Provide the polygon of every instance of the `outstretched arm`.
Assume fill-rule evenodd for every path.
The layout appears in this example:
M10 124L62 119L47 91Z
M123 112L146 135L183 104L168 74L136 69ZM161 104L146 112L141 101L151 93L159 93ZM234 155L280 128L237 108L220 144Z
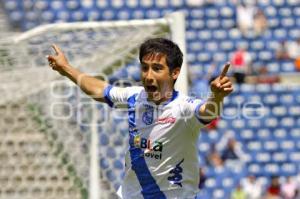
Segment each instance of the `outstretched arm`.
M77 85L88 95L95 99L96 100L101 102L105 102L104 97L104 91L108 84L107 82L98 79L81 72L70 65L66 57L60 48L54 44L53 43L52 47L55 51L55 55L48 55L47 57L50 67L58 72L62 75L67 77Z
M219 77L218 77L213 81L212 81L210 86L212 94L211 95L205 104L202 105L199 110L199 114L202 119L207 122L209 122L214 119L218 117L220 114L223 106L223 102L224 98L225 97L230 94L233 90L233 86L231 81L230 80L226 75L230 66L230 63L227 63L224 67L223 71L222 72Z

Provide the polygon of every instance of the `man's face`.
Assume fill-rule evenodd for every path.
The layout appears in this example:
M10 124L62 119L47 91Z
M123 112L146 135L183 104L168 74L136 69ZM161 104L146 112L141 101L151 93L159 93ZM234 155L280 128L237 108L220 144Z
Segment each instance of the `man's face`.
M176 67L171 73L166 61L166 55L159 53L151 53L153 54L148 54L143 57L141 64L141 70L142 82L145 89L148 95L148 100L152 101L157 104L165 101L172 97L173 90L174 86L173 82L178 77L180 69Z

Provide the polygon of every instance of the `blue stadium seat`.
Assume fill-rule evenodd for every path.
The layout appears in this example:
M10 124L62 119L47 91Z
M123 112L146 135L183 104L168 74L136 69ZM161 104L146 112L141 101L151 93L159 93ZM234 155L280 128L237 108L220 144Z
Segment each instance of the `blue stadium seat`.
M125 10L120 10L117 14L117 18L121 20L129 20L131 18L130 13L129 11Z
M281 67L281 71L284 72L294 72L295 71L295 67L293 62L291 61L287 61L289 62L282 62L280 63Z
M222 64L227 62L229 59L227 54L223 52L215 52L214 55L214 59L213 57L214 61L215 61L219 63L223 63Z
M264 42L260 40L256 40L258 41L253 41L250 45L251 48L256 51L261 50L265 49L264 48Z
M221 41L220 46L221 50L226 51L233 51L234 49L234 43L232 41L228 40L229 41Z
M288 33L288 37L293 40L297 40L299 37L300 32L299 28L294 28L290 28ZM299 25L297 26L299 27Z
M278 174L280 170L280 168L278 164L273 163L269 163L265 165L263 169L265 174L268 176L278 175Z
M271 0L271 4L277 7L279 7L284 6L285 2L285 0Z
M51 9L55 10L59 10L64 8L64 4L63 1L54 0L53 2L52 0L50 5Z
M126 5L126 7L130 8L131 9L136 9L139 5L139 1L133 0L127 0L129 1L124 1Z
M286 94L284 94L280 96L279 95L279 100L282 105L290 105L294 103L294 96L290 93Z
M13 23L17 23L21 22L24 16L24 12L17 10L13 10L15 11L11 11L9 14L9 17L12 22Z
M253 130L249 129L243 129L242 131L241 129L240 135L241 139L245 141L249 140L253 140L256 136L256 135Z
M291 152L289 156L290 161L293 162L294 162L299 164L300 162L300 152L298 151L294 151L296 152ZM299 146L298 149L299 151Z
M109 168L109 163L107 159L105 158L100 158L100 166L102 169L106 169Z
M279 41L284 40L286 38L287 38L288 33L286 29L282 28L277 28L279 29L274 30L273 35L274 39L275 39ZM279 20L277 18L277 20L279 24ZM278 25L277 23L276 25Z
M287 130L283 128L278 128L273 131L273 135L275 139L280 140L287 138L288 136Z
M268 128L260 128L262 129L258 129L257 133L256 131L257 135L257 138L260 140L268 140L272 139L272 134L270 129ZM276 119L276 123L275 127L277 125L277 121ZM273 124L272 125L273 127Z
M280 20L277 18L269 18L268 21L268 26L273 29L275 30L276 26L278 28L280 24ZM279 39L281 38L282 39L284 35L283 34L282 32L278 32L277 34L276 32L276 37L273 35L274 38L278 40Z
M248 151L261 151L262 149L262 143L258 141L251 141L247 143L246 146Z
M295 121L293 117L283 117L281 121L281 127L286 128L284 129L289 129L295 126Z
M256 163L250 163L248 166L247 171L248 169L249 175L253 175L258 176L262 175L264 171L263 170L263 169L260 164Z
M106 134L102 133L104 134L100 134L100 144L104 146L108 145L109 143L109 138Z
M201 9L191 9L188 16L192 19L197 19L198 20L203 18L204 16L204 11Z
M221 22L221 27L224 28L229 29L234 27L235 25L235 20L231 19L222 19Z
M214 38L221 41L225 40L228 36L228 35L227 31L226 31L222 29L216 29L218 30L214 30L212 34L213 34L213 38Z
M49 1L45 0L39 0L35 2L33 6L34 10L39 11L45 11L49 9L50 3Z
M286 115L287 113L287 108L284 106L276 106L272 108L272 114L277 117L280 117L281 115L281 117Z
M267 105L278 105L279 101L278 96L275 94L269 94L264 97L263 98L263 103Z
M198 39L201 41L207 41L211 40L212 36L212 32L207 30L200 30L202 31L198 31Z
M278 163L286 162L288 160L288 156L286 152L276 152L272 154L272 159L275 163L279 164Z
M101 17L101 15L99 11L100 10L94 9L96 8L92 8L88 10L85 10L86 16L87 14L87 19L90 21L99 21Z
M211 190L217 187L216 178L212 177L208 177L206 181L205 182L205 187L206 187ZM207 172L208 174L210 173L208 172ZM212 175L207 175L210 176Z
M270 5L271 6L266 7L264 11L264 12L268 19L271 18L272 18L276 17L277 13L277 12L276 8Z
M274 117L270 117L272 116L268 117L264 120L264 126L269 129L272 129L273 127L273 129L279 126L279 123L278 118Z
M241 92L244 93L248 93L249 94L250 93L251 94L255 92L255 86L251 84L242 84L240 88Z
M151 10L146 11L146 15L144 15L148 18L158 18L162 16L161 12L158 10L153 9Z
M290 130L290 134L291 138L296 140L299 139L300 139L300 128L295 127Z
M264 152L258 152L255 157L254 156L256 162L261 163L266 163L271 161L271 157L270 153Z
M281 18L281 21L280 22L282 27L289 28L295 27L296 24L294 18L290 17L286 17L288 18Z
M284 93L288 91L288 86L287 85L279 84L273 84L272 87L272 91L275 93L279 94Z
M208 18L217 18L219 16L219 12L216 8L212 7L213 8L208 8L204 10L205 17Z
M216 189L213 191L213 195L212 195L214 199L224 199L226 197L225 194L225 193L223 189Z
M210 51L210 53L213 53L218 50L218 43L214 41L208 41L210 42L206 42L206 46L205 46L207 51Z
M201 191L197 194L196 199L211 199L212 197L211 192L210 192L205 189L201 189L203 190L199 190Z
M116 19L116 13L112 10L106 10L100 13L102 14L101 18L104 20L111 20Z
M261 119L250 119L252 120L248 120L247 124L247 128L255 129L256 130L262 126L262 122Z
M231 29L230 31L229 29L228 35L229 39L234 41L242 39L242 34L239 30L235 29Z
M77 21L73 19L72 19L69 12L65 10L59 10L56 15L57 20L65 22L70 21Z
M280 168L280 172L281 176L293 176L297 174L297 168L296 164L292 163L284 163Z
M41 15L41 21L45 23L51 23L55 20L55 16L54 12L48 11L44 11Z
M65 2L65 7L69 10L76 10L80 9L80 5L81 5L79 1L75 0L69 0Z
M145 18L145 12L144 14L143 10L134 10L132 13L133 20L134 19L141 19Z
M224 6L220 11L220 16L226 18L231 18L233 17L235 13L233 12L235 12L234 9L228 6Z
M124 164L122 163L123 162L117 159L115 160L114 160L113 164L115 169L122 170L124 169Z
M106 176L109 181L115 181L117 177L116 176L116 172L114 172L114 171L110 169L106 171Z
M215 29L219 28L221 24L219 20L217 19L207 19L205 23L206 23L206 27L209 29Z
M202 52L198 54L197 59L198 61L203 62L207 62L211 61L212 57L212 55L210 53L206 52Z
M125 2L121 0L115 0L110 2L111 4L112 9L116 9L115 10L122 8L124 6Z
M115 150L114 147L110 146L108 148L107 146L106 153L106 157L110 158L111 159L115 159L117 155Z
M242 119L235 119L237 120L233 120L232 123L232 127L235 129L240 129L238 130L243 129L246 127L246 121Z
M200 153L205 154L208 152L209 152L210 148L210 144L208 143L204 143L202 139L201 141L203 142L198 145L198 149Z
M269 152L274 152L279 151L279 143L278 141L270 140L269 141L265 141L264 144L263 149L264 147L264 151Z
M295 142L291 140L282 140L280 143L280 147L283 151L288 152L295 151Z

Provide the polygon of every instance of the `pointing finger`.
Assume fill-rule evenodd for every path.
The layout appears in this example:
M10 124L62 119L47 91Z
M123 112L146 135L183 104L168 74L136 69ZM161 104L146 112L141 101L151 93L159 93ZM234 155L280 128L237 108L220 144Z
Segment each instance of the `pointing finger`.
M61 52L60 48L55 44L53 44L51 45L54 50L56 53L56 55L60 54Z
M229 69L230 65L229 61L224 67L221 73L220 78L221 79L226 76L227 73Z

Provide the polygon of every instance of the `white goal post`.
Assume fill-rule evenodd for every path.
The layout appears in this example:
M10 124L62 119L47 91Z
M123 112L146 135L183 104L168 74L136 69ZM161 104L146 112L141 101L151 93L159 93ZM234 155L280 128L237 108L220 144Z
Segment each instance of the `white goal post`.
M4 119L0 123L2 134L0 131L0 155L7 157L7 162L5 167L17 172L6 172L7 185L2 185L0 180L0 198L86 198L94 199L115 198L116 189L122 178L122 160L127 138L126 129L127 122L121 118L118 112L111 110L105 105L94 102L80 91L72 83L51 70L48 65L45 55L53 53L50 47L53 42L59 45L65 53L72 65L87 73L108 80L108 76L113 75L119 70L126 68L126 79L131 79L130 75L138 71L134 66L138 67L138 47L145 39L159 36L171 39L179 45L184 55L184 60L180 76L176 83L176 88L184 93L188 92L185 38L185 25L184 14L180 12L168 14L165 18L156 19L121 21L62 23L43 25L19 35L0 40L0 78L3 83L0 86L0 91L2 95L0 99L0 113ZM17 186L13 184L18 180L22 183ZM34 164L26 160L33 157ZM25 180L28 179L34 181L33 185ZM19 165L14 163L20 160L24 161ZM9 145L14 147L4 147Z

